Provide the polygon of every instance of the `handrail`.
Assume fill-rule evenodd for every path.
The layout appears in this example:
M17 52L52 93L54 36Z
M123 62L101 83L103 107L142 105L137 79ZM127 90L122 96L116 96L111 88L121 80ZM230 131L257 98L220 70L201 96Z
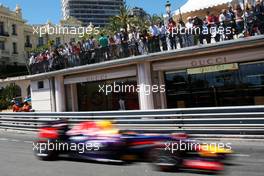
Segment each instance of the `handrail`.
M72 125L85 121L100 120L111 120L116 126L122 130L129 131L153 133L154 132L164 133L185 132L192 134L211 135L217 135L221 136L226 135L253 135L257 136L264 135L264 106L243 106L241 107L231 107L209 108L172 109L160 110L132 111L121 111L99 112L46 112L16 113L0 113L0 128L27 131L35 131L46 122L57 120L63 118L68 118L70 125Z

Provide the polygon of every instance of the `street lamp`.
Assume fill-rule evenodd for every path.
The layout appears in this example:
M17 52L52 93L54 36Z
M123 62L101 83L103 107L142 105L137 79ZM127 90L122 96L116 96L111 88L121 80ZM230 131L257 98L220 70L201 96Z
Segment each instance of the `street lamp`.
M171 4L169 0L168 0L165 6L166 10L167 13L170 18L171 16Z

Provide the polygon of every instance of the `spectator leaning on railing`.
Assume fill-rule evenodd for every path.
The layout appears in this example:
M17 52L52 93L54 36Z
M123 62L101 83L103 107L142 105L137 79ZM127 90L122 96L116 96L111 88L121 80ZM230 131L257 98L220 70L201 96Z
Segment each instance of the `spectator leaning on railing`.
M93 35L76 43L74 42L66 43L60 46L51 47L47 50L37 53L31 53L31 55L28 62L31 73L34 74L76 66L101 62L108 60L140 55L156 52L176 49L195 45L234 39L240 37L264 34L264 2L257 0L255 6L246 3L244 11L238 3L234 9L231 5L226 9L222 9L221 13L214 15L212 12L208 11L203 19L196 16L194 17L188 17L186 24L180 18L176 23L173 18L169 19L167 26L161 21L153 23L146 29L141 29L138 27L133 27L130 29L121 29L113 34L108 36L102 33L97 40ZM219 28L223 29L221 33L217 32ZM207 29L208 33L204 33L204 29Z

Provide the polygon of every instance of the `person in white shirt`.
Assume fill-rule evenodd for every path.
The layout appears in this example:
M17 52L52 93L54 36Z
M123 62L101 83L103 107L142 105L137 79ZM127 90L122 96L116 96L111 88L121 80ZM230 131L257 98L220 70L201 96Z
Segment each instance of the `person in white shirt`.
M157 26L157 25L152 24L149 28L149 29L152 39L153 40L149 41L151 43L151 47L150 48L152 52L159 52L160 50L159 38L160 32L158 27Z
M122 51L121 42L121 34L117 32L114 34L114 38L116 46L117 54L116 52L118 59L120 56L121 51L122 53L121 49Z
M224 29L226 28L227 22L227 10L225 9L223 9L221 14L219 15L219 19L220 27ZM225 40L225 33L221 33L223 34L220 34L221 40Z
M167 41L167 30L164 24L160 23L159 26L160 40L161 40L162 48L163 51L167 51L168 50Z
M224 25L227 20L226 16L227 18L227 10L225 9L223 9L221 14L219 16L219 21L221 25L221 26L225 26Z
M136 46L137 48L137 32L136 34L135 30L131 30L128 35L129 39L129 47L130 55L133 56L137 55Z
M192 46L194 45L194 41L193 28L193 19L192 17L188 17L187 19L188 21L185 25L187 29L186 34L186 41L187 39L186 44L188 46Z

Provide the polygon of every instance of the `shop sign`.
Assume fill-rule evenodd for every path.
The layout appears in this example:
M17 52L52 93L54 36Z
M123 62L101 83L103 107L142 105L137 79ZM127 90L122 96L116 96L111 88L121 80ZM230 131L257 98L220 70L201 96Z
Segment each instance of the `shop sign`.
M231 63L233 64L228 64L216 65L204 67L195 68L187 69L187 73L190 74L199 74L206 73L215 72L229 70L238 70L239 68L238 63Z
M72 84L79 83L92 82L106 80L113 79L117 79L129 77L136 76L136 69L132 68L128 68L124 69L120 69L115 71L109 71L102 73L86 74L73 76L65 77L64 82L64 84Z
M216 65L223 64L227 63L227 58L225 57L219 57L215 58L203 59L195 60L191 61L191 67L200 67L205 66Z

